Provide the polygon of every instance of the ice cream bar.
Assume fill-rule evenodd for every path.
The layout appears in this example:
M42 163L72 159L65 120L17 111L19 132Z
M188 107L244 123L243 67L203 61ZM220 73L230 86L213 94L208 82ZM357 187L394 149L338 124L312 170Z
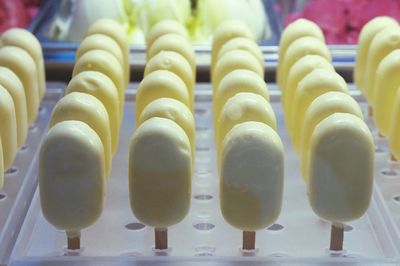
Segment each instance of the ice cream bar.
M267 227L273 223L279 216L281 209L283 197L284 169L284 150L282 142L276 132L270 127L263 123L251 121L242 123L235 126L225 137L222 146L222 155L220 171L220 201L222 214L226 221L231 225L245 232L253 232ZM247 243L243 243L243 248L247 249Z
M40 150L39 165L39 185L41 206L43 214L47 221L57 228L66 231L69 240L79 239L81 230L93 224L100 216L103 206L103 200L105 180L104 173L104 159L103 146L99 137L94 130L84 123L80 121L64 121L51 128L45 138ZM79 245L75 246L68 246L72 249L80 249Z
M290 69L288 74L287 79L285 90L282 90L282 95L281 99L284 109L286 115L291 114L292 110L293 101L294 95L300 81L309 73L315 69L320 69L318 68L327 69L334 71L332 64L325 58L319 55L306 55L297 60Z
M400 90L397 90L397 92L394 98L393 110L389 119L390 121L389 135L388 136L390 150L391 148L392 155L395 159L399 161L400 159L400 138L399 140L400 132Z
M330 70L322 69L316 69L305 76L299 84L294 99L293 111L291 115L291 122L288 128L292 137L292 141L295 151L300 152L300 136L302 129L304 126L304 117L306 111L315 98L327 92L332 91L348 92L347 84L339 74Z
M195 54L192 46L188 39L178 34L169 33L161 36L156 40L154 42L151 47L148 51L148 61L157 54L162 51L172 51L176 52L180 54L187 60L191 67L194 78L196 75L196 65Z
M187 89L184 82L175 74L169 71L163 70L159 70L152 72L145 77L139 85L137 90L136 103L136 121L137 123L142 112L146 105L155 100L159 98L172 98L180 101L190 108L190 100Z
M58 123L68 120L75 120L84 122L92 128L101 139L104 151L106 177L108 178L111 170L111 134L108 114L102 102L95 97L89 94L78 92L72 92L63 97L56 105L53 110L50 121L50 127L51 127Z
M101 34L108 35L116 41L120 47L123 55L124 63L124 73L128 73L128 83L130 79L129 49L129 46L127 38L124 30L121 24L116 21L112 19L108 19L100 19L95 22L90 26L86 35L88 36L94 34ZM129 85L126 81L125 86Z
M189 139L191 144L191 149L192 157L194 160L195 146L195 124L194 117L192 113L185 104L177 100L170 98L160 98L153 101L146 106L143 110L141 114L137 125L138 127L144 122L149 119L153 117L157 117L169 119L173 121L179 125L185 132Z
M267 86L263 78L253 71L244 69L239 69L231 72L224 76L215 92L213 96L214 120L214 127L215 129L218 117L222 108L228 99L240 92L250 92L255 93L260 95L267 100L269 100L269 94Z
M33 59L35 63L37 71L37 77L36 77L40 94L40 100L44 97L46 86L46 81L44 63L42 48L39 42L35 36L30 32L24 29L16 28L8 30L2 34L1 39L1 46L15 46L25 50Z
M180 54L176 52L170 51L161 51L150 59L147 63L145 69L144 76L146 76L150 73L157 70L166 70L172 72L181 78L184 82L188 90L189 95L190 99L190 104L191 110L193 110L194 100L194 92L195 80L192 72L191 67L187 60Z
M26 140L28 127L28 118L26 100L25 91L23 86L20 80L16 74L9 69L4 67L0 67L0 85L4 87L8 92L12 98L14 103L16 120L17 126L17 147L20 148Z
M4 171L5 173L4 165L3 150L2 146L1 137L0 138L0 189L1 191L4 185Z
M192 165L190 141L183 129L170 119L160 118L154 117L144 122L135 132L131 141L129 153L129 187L131 208L136 218L148 226L155 227L156 232L165 232L167 227L171 226L178 223L185 217L189 210L191 194L191 181ZM160 247L156 242L156 249L161 248L167 248L163 245Z
M270 103L260 95L248 92L243 92L237 94L229 99L228 100L223 107L220 113L215 130L216 134L216 145L219 151L220 150L221 144L226 134L236 125L244 122L251 121L261 122L266 124L275 130L276 130L276 122L275 115Z
M221 23L215 31L212 42L211 57L211 68L210 73L213 75L214 70L221 47L230 40L238 37L242 37L250 39L255 41L255 37L247 26L247 25L240 21L234 20L228 20Z
M261 67L264 68L264 57L262 52L260 48L254 40L248 38L242 37L238 37L233 39L232 39L227 42L222 46L218 55L218 60L226 53L233 50L242 50L247 51L254 55L257 59L260 64Z
M216 63L214 70L212 83L213 91L214 95L219 85L220 81L230 72L234 70L241 69L245 69L253 71L258 74L262 78L264 78L264 69L258 62L257 58L251 53L247 51L243 50L233 50L225 53Z
M171 33L177 34L182 36L186 38L187 40L189 37L186 28L180 23L178 21L169 19L165 19L155 24L151 29L147 35L146 40L147 46L147 50L150 50L153 44L160 36Z
M119 109L119 100L118 91L111 79L104 74L100 72L94 71L83 71L72 78L68 85L66 89L66 94L74 92L79 92L86 93L92 95L101 101L105 108L106 108L109 119L109 123L111 130L111 150L114 155L118 147L119 137L119 129L120 125L121 117Z
M366 64L368 60L367 55L368 57L368 51L371 43L376 34L377 34L387 27L397 26L398 24L396 20L390 17L382 16L374 18L364 25L360 33L358 41L358 46L356 58L356 64L354 70L354 80L357 87L362 91L363 91L365 87L365 83L366 75L365 77L366 68Z
M25 91L26 101L28 116L28 121L29 125L33 124L37 116L39 104L40 95L39 90L39 85L37 81L37 72L36 65L34 61L30 55L24 50L20 48L11 46L5 46L0 49L0 66L7 67L17 75L21 81Z
M106 51L102 50L91 50L82 55L76 63L73 72L73 77L81 72L86 71L97 71L102 73L106 75L111 79L118 90L120 113L122 117L123 112L123 108L125 95L125 87L123 69L118 61L113 55Z
M302 37L292 42L286 51L283 59L282 60L281 68L278 72L278 75L280 75L280 81L279 86L282 91L286 90L286 83L288 74L290 69L296 61L303 57L303 56L311 54L315 55L319 55L331 62L331 56L329 50L323 41L315 37Z
M332 91L323 94L317 97L310 105L307 110L305 114L304 120L304 124L302 128L300 146L301 156L301 168L304 179L307 180L309 175L309 172L307 168L309 165L309 158L310 144L311 136L315 128L322 120L331 115L335 113L346 113L353 114L363 120L363 115L359 105L349 94L341 92L336 91Z
M282 33L279 44L279 50L277 72L277 80L279 87L284 89L281 84L282 76L281 70L283 69L283 64L286 52L289 47L293 42L302 37L309 36L314 37L324 42L324 36L322 31L317 24L309 20L305 19L298 19L287 26Z
M385 56L389 54L392 51L400 48L400 26L395 26L383 30L374 37L369 48L368 53L366 65L364 96L367 98L369 104L374 108L373 104L374 88L376 73L378 66Z
M384 136L388 136L391 121L390 119L395 103L394 99L397 92L400 86L400 79L398 74L400 70L400 49L396 49L391 52L386 56L382 60L377 68L373 92L374 94L370 103L373 107L373 116L375 124L378 129L380 134Z
M340 113L335 113L326 118L319 123L312 134L310 145L310 159L309 163L310 175L308 181L308 193L310 205L316 214L323 219L339 225L352 220L360 218L368 208L371 198L374 170L374 145L372 136L366 124L358 117L352 114Z
M116 60L117 59L124 71L124 79L127 84L130 81L128 80L129 74L126 72L130 69L124 67L124 62L123 53L120 48L118 44L115 40L108 36L103 34L93 34L86 37L80 44L76 52L75 61L78 61L81 56L87 52L93 50L103 50L108 52L115 56Z
M4 170L10 168L16 156L17 148L17 123L15 111L15 106L12 97L4 87L0 85L0 134L3 151L3 161Z

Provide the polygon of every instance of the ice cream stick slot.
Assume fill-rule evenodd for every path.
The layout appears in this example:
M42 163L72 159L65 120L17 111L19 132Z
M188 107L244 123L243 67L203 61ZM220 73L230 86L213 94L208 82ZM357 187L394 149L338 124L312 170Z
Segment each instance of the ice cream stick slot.
M68 242L67 246L68 244L68 249L71 250L76 250L80 249L80 237L78 236L76 237L68 237Z
M155 228L155 249L159 250L163 250L168 249L168 229L166 228Z
M371 117L373 116L373 108L370 106L368 106L368 116Z
M242 249L245 250L254 250L255 248L255 246L256 232L252 231L243 231L243 244Z
M335 251L339 251L343 250L344 229L344 226L337 226L332 224L331 229L331 235L330 246L330 250Z

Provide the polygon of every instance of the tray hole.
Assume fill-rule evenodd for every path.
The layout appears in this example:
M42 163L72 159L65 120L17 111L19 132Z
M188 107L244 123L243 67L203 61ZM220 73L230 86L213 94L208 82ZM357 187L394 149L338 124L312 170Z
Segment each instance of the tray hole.
M18 170L15 166L14 166L10 167L10 168L6 170L5 174L7 175L11 175L16 173Z
M278 253L273 253L269 255L269 257L278 258L285 258L290 257L290 255L286 253L280 252L276 252Z
M354 227L350 225L345 225L344 230L344 232L350 232L354 230Z
M268 231L280 231L284 229L284 226L280 224L276 224L278 223L274 224L267 228Z
M255 255L257 254L259 250L258 248L252 249L247 249L239 248L240 253L241 251L242 256L247 257L257 256Z
M208 111L209 110L205 109L201 108L202 109L198 108L196 109L195 110L195 114L201 116L205 115Z
M210 147L208 146L196 146L196 151L210 151Z
M32 124L29 128L30 131L34 131L38 128L36 124Z
M22 146L20 150L22 151L26 151L28 149L28 145L24 145L26 144L22 145Z
M197 200L205 201L213 199L213 196L208 194L198 194L200 195L196 195L193 197Z
M4 193L0 193L0 201L4 200L5 198L6 200L7 195Z
M213 256L215 254L216 248L211 246L200 246L195 248L196 254L195 252L194 256Z
M400 203L400 195L397 195L393 197L393 200L397 202L398 203Z
M396 170L392 169L385 169L381 171L381 174L386 177L394 177L398 175L398 172Z
M39 113L44 114L46 112L46 108L44 106L40 106L39 109Z
M194 227L195 228L200 231L209 231L213 229L214 227L215 229L215 225L210 223L202 222L204 223L197 223L193 225Z
M127 224L126 223L125 228L129 230L138 231L143 229L147 226L141 223L134 222L132 223Z

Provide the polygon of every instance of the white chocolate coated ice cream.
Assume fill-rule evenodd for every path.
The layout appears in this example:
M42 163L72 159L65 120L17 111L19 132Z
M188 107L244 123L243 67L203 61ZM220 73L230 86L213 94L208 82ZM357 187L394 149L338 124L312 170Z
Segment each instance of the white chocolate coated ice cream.
M26 140L28 128L28 117L26 99L25 91L23 86L19 78L14 72L9 69L4 67L0 67L0 85L4 87L8 92L12 98L14 103L16 120L17 126L17 147L20 148Z
M348 92L347 84L339 74L330 70L322 69L315 69L303 78L300 82L294 98L294 105L293 112L291 115L291 122L288 129L292 137L292 141L295 151L300 152L300 140L302 129L304 126L304 118L306 111L315 98L327 92L331 91Z
M226 221L231 225L243 231L256 231L267 227L273 223L279 216L281 209L283 197L284 171L284 150L282 142L276 132L266 124L252 121L253 122L246 122L236 125L226 136L222 145L222 154L220 172L220 201L222 214Z
M180 35L186 38L187 39L189 39L189 37L186 29L182 24L175 20L167 19L166 19L157 23L153 26L149 32L146 37L147 51L148 49L149 51L153 44L157 39L163 35L171 33Z
M130 74L129 51L129 46L127 38L124 30L121 24L116 21L112 19L99 19L90 26L86 35L87 36L94 34L103 34L111 37L117 42L121 49L123 55L124 63L124 73L128 73L127 79L125 82L125 86L127 86L130 79Z
M56 105L53 110L50 121L50 127L51 127L58 123L68 120L82 121L91 127L97 134L100 138L104 149L103 151L105 160L105 174L108 179L111 169L111 161L112 157L111 148L111 134L108 115L103 103L95 97L89 94L78 92L72 92L63 97Z
M242 92L228 99L228 100L223 107L219 115L217 126L215 129L216 135L216 145L219 151L222 142L227 133L236 125L248 121L253 121L265 123L273 129L276 130L276 120L275 115L270 103L260 95L248 92Z
M46 87L46 82L44 62L42 48L37 38L30 32L24 29L16 28L12 28L3 33L1 37L1 46L15 46L25 50L32 58L35 63L37 71L37 77L36 77L40 94L40 99L43 99L45 93Z
M190 100L190 104L191 110L193 110L194 102L194 94L195 78L192 71L191 72L191 67L187 60L180 54L176 52L172 51L161 51L150 59L147 63L144 72L144 76L147 76L148 74L157 70L166 70L172 72L181 78L184 82L187 88L189 94Z
M365 24L362 29L359 36L358 42L358 46L356 58L356 64L354 70L354 82L359 90L363 91L365 87L366 71L366 67L368 52L371 43L374 37L385 28L390 27L397 26L398 24L396 20L390 17L384 16L380 16L374 18Z
M118 90L119 100L119 110L122 117L123 112L123 108L125 96L125 86L123 69L117 59L110 53L106 51L102 50L90 50L81 56L78 61L77 61L73 70L73 77L80 73L84 71L98 71L106 75L111 79Z
M5 173L4 164L3 151L2 147L1 138L0 139L0 190L2 190L4 185L4 171Z
M355 115L342 113L336 113L321 121L315 129L312 135L310 149L310 175L308 181L308 193L310 205L316 214L323 219L331 222L334 224L342 224L360 218L367 210L371 199L374 171L374 145L372 136L364 121Z
M293 42L302 37L308 36L317 38L323 42L325 41L324 36L322 31L317 24L312 21L305 19L300 18L294 21L287 26L282 33L279 44L279 50L277 72L277 79L278 85L282 88L281 84L282 76L281 70L283 67L284 58L288 48Z
M15 159L17 151L17 122L15 112L15 106L12 97L4 87L0 85L0 134L3 151L3 161L4 171L11 167L12 164Z
M398 91L394 97L394 105L393 110L389 119L390 121L389 136L388 134L389 146L392 154L399 162L400 158L400 137L399 139L400 133L400 90L396 90Z
M137 219L147 225L158 228L165 228L178 223L185 217L189 210L191 194L191 184L192 164L190 142L183 129L170 119L160 118L154 117L144 122L135 132L131 141L129 153L129 180L130 202L132 211Z
M335 113L347 113L355 115L361 119L363 119L363 115L360 107L358 103L348 94L343 92L332 91L323 94L317 97L310 105L305 114L304 123L302 128L300 144L301 158L301 168L304 179L307 180L309 173L307 168L309 165L309 158L310 144L311 136L315 128L322 120L331 115Z
M324 42L319 39L315 37L302 37L292 42L288 48L283 58L282 57L282 62L281 69L278 70L278 74L280 75L279 81L280 79L279 85L281 90L284 91L286 90L287 81L287 77L291 68L295 62L301 58L306 55L319 55L331 62L331 56L328 48Z
M72 78L68 85L66 89L66 94L74 92L80 92L89 94L95 97L100 100L106 109L108 114L109 119L109 123L111 130L111 148L113 155L117 150L119 139L119 130L120 126L121 116L119 109L119 100L118 91L111 79L104 74L100 72L94 71L83 71Z
M136 121L138 122L140 116L142 112L146 105L155 100L159 98L172 98L180 101L190 108L190 100L187 88L181 78L173 73L169 71L163 70L159 70L152 72L145 77L139 85L137 90L136 103Z
M103 205L103 197L105 188L104 165L104 155L101 141L96 132L86 124L80 121L65 121L55 125L50 129L43 142L40 150L39 163L39 186L41 207L45 218L49 222L55 227L66 231L69 237L78 237L81 230L93 224L99 217L102 211Z
M37 81L37 72L36 65L34 61L30 55L23 49L17 47L9 46L4 47L0 48L0 66L7 67L17 75L22 83L25 91L26 101L28 116L28 121L29 125L32 125L36 119L38 111L40 98L39 85Z
M396 93L399 89L400 85L400 77L398 74L400 70L400 49L394 50L385 57L383 59L380 63L377 69L376 74L374 86L374 96L370 105L372 105L374 110L373 117L375 124L378 129L380 134L384 136L388 136L391 120L390 120L393 109L395 105L395 101L394 101Z

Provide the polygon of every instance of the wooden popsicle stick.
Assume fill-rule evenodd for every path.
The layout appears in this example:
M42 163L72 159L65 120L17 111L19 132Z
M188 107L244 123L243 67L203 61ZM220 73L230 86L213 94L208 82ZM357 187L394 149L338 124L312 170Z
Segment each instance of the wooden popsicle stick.
M255 248L255 246L256 232L252 231L243 231L243 242L242 249L245 250L254 250Z
M78 236L76 237L68 237L67 240L68 244L67 245L69 250L76 250L80 249L80 237Z
M332 223L331 230L330 249L330 250L335 251L339 251L343 250L344 229L344 226L336 226L333 224Z
M371 117L373 116L373 108L370 106L368 106L368 116Z
M166 228L155 228L155 249L159 250L163 250L168 249L168 229Z
M397 160L395 156L393 155L395 154L391 154L391 161L393 162L397 162Z
M380 138L385 138L383 134L379 132L378 135Z

